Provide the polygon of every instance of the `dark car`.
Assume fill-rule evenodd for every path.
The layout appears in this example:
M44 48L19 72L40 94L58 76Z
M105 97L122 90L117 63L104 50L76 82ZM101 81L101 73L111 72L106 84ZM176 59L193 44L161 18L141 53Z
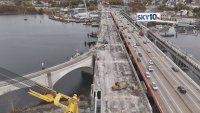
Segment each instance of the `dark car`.
M136 59L138 60L136 61L141 62L141 59L139 58Z
M177 88L179 92L183 93L181 94L186 94L186 92L187 92L185 88L181 86L178 86Z
M138 43L135 44L138 46L140 46L140 44Z
M142 57L142 54L140 53L137 54L139 55L137 56Z
M172 70L176 72L179 72L179 69L178 68L173 66L174 67L171 67Z

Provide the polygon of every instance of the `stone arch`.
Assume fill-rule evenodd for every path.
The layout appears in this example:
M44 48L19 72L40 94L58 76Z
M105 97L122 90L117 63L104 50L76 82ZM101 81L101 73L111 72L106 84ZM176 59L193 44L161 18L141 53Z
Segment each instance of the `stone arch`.
M30 74L23 76L25 77L29 77L29 79L38 83L45 86L51 87L60 79L65 75L70 72L78 68L83 67L91 67L92 69L93 60L93 56L92 52L88 52L88 53L82 55L77 57L77 58L71 60L67 62L62 63L52 67L34 73L30 73ZM0 82L0 95L2 95L8 92L8 90L11 91L18 90L19 88L4 82Z

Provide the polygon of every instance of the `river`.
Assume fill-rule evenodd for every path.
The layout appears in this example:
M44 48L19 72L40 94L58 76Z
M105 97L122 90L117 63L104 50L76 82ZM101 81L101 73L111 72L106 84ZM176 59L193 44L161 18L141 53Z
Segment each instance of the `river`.
M44 15L7 15L5 16L0 16L0 66L12 71L20 75L23 75L29 73L34 72L41 69L41 63L44 62L45 67L49 67L67 61L74 53L75 55L77 48L79 52L85 52L90 48L84 42L94 41L95 39L88 38L87 35L88 33L97 31L97 28L93 28L89 26L85 26L80 23L67 23L67 24L60 22L55 21L48 19L48 16ZM81 69L78 69L68 74L64 79L67 81L61 81L54 87L62 92L72 94L70 93L79 92L83 88L89 89L89 85L84 85L81 76ZM11 93L0 98L0 113L6 112L14 106L21 107L17 105L23 106L32 101L38 101L33 98L29 97L25 99L22 95L26 93L21 94L22 91L13 93ZM63 86L63 82L66 82L65 87L59 89L60 86ZM23 19L25 18L29 19L26 21Z
M181 49L191 55L195 58L200 61L200 34L196 36L192 35L190 35L178 34L177 37L165 38L168 40L172 42L176 47Z

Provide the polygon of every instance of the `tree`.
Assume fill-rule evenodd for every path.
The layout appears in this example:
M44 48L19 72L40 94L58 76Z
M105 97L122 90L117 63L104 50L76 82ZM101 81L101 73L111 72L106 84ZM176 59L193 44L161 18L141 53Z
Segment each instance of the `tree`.
M134 12L142 12L146 10L146 9L145 5L139 2L135 3L137 2L132 2L134 3L130 3L129 6L131 11Z
M200 15L200 8L195 8L194 7L193 12L196 18L197 16L199 19Z
M44 12L42 8L41 7L38 11L38 13L42 15Z
M179 3L174 7L174 10L178 11L183 10L189 10L191 8L185 4Z
M121 0L109 0L109 4L112 5L123 5L123 1Z

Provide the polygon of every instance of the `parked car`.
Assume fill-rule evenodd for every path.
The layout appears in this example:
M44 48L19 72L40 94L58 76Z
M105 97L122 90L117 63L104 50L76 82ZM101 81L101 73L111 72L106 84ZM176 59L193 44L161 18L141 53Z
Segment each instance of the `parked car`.
M155 82L153 82L151 83L153 90L157 91L158 89L158 88Z
M149 71L146 71L146 77L149 78L150 78L150 74Z
M186 94L187 91L186 90L183 86L178 86L177 88L179 92L184 93L182 94Z
M179 69L176 67L172 66L171 69L176 72L179 72Z

